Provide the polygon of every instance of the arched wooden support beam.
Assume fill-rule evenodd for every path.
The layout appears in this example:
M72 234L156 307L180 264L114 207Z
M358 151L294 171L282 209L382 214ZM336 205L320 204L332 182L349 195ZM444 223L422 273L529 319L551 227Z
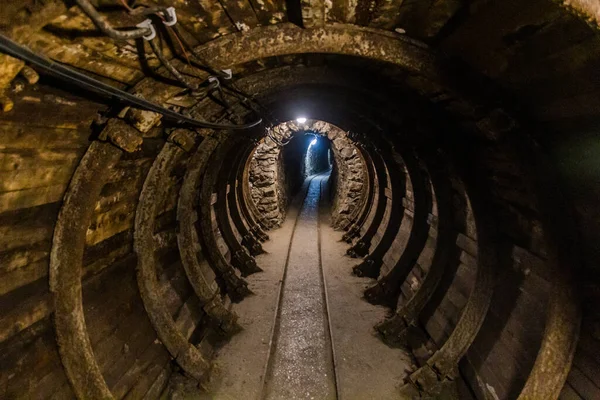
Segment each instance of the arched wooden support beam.
M112 395L102 375L94 354L86 327L82 299L81 275L86 233L98 198L111 168L115 166L124 152L111 144L100 142L93 142L82 159L73 176L66 194L58 219L54 233L50 262L50 289L54 296L54 322L61 360L70 383L76 396L80 399L113 399Z
M366 193L367 195L362 208L359 213L357 218L347 226L342 228L347 231L343 236L342 240L350 244L352 240L360 235L360 231L372 209L375 192L375 172L372 160L368 152L363 145L356 145L365 161L367 173L367 182L365 182L368 186Z
M166 195L168 175L178 158L183 152L179 147L171 143L167 142L155 160L145 180L140 196L135 218L134 249L138 258L137 281L143 303L150 320L160 340L185 373L199 381L203 379L210 369L210 363L204 358L199 349L189 342L179 330L165 303L158 280L156 270L154 227L157 209L162 198Z
M532 370L518 400L541 399L553 400L558 398L568 376L577 345L581 318L581 313L571 276L568 272L560 272L553 275L554 279L550 297L548 314L542 343Z
M221 299L219 288L215 280L215 274L201 254L201 247L199 243L195 224L199 218L195 207L197 203L197 190L200 179L204 172L209 158L219 142L210 136L205 136L195 152L188 161L188 167L180 191L177 210L177 218L179 225L177 240L182 264L189 281L200 301L205 312L220 328L226 334L232 334L242 329L237 323L237 315L225 307Z
M462 195L453 191L452 184L448 176L450 170L448 162L442 163L438 162L439 153L432 157L428 157L427 167L435 195L438 213L436 247L430 268L416 293L407 301L397 308L393 316L376 325L377 329L385 343L393 347L406 347L409 328L417 326L419 316L436 291L446 272L451 271L449 278L453 277L454 273L460 262L460 251L456 244L457 236L466 222L466 211L463 202L453 200Z
M205 253L210 262L211 266L216 270L217 275L222 281L225 287L227 293L233 302L239 302L252 293L248 288L245 280L237 276L231 264L227 262L220 250L213 230L214 228L212 221L212 204L213 192L225 151L224 142L228 139L224 138L219 144L210 156L209 162L210 168L205 170L200 189L200 197L198 206L199 210L201 239Z
M230 140L225 146L227 147L222 151L223 159L215 161L220 167L216 184L217 196L217 200L215 204L215 212L218 226L224 240L231 254L231 262L232 266L240 271L243 277L263 270L258 267L254 259L238 241L233 230L229 217L227 204L228 188L230 185L230 178L232 167L234 163L223 163L224 159L234 160L238 157L242 143L237 140ZM237 149L232 147L237 146Z
M381 146L381 154L388 160L387 169L389 176L389 186L391 186L392 196L392 201L389 219L381 239L373 251L359 264L353 267L353 273L358 276L370 277L376 279L379 277L384 257L391 247L397 235L404 218L404 208L402 200L406 194L406 177L402 171L403 161L399 157L395 157L394 151L389 151L385 146Z
M486 316L493 295L499 256L496 245L500 242L497 235L487 197L482 195L477 184L471 180L465 180L466 190L470 198L475 217L478 241L478 250L477 271L475 283L457 324L450 336L443 346L428 359L426 364L405 379L406 384L400 388L400 394L409 398L418 398L422 396L447 396L456 390L453 380L458 375L458 363L475 339Z
M533 148L532 152L517 146L522 156L533 158L535 185L540 199L542 219L548 242L548 258L552 278L551 295L549 301L543 339L533 367L518 400L524 400L541 398L554 400L558 398L570 372L579 337L582 313L575 275L581 262L580 257L579 239L574 224L573 212L560 188L556 183L557 177L547 157L537 143L530 139L529 148ZM600 16L600 3L598 9Z
M224 68L263 58L286 54L323 53L349 55L379 60L400 65L408 71L422 76L439 77L432 53L428 50L427 46L409 38L391 33L345 24L338 24L316 28L304 29L289 23L285 23L253 29L243 34L228 35L197 48L198 53L206 59L210 59L213 67Z
M232 163L228 180L230 187L227 193L227 205L233 225L241 237L241 245L245 247L252 256L256 256L265 252L260 242L249 229L249 222L245 220L241 209L242 205L238 203L245 200L238 198L238 186L242 183L237 179L240 174L240 170L245 163L247 158L252 151L254 144L249 144L239 147L235 155Z
M264 223L259 219L254 218L260 214L255 205L250 197L248 183L249 182L248 173L249 165L252 157L250 156L254 153L255 145L251 150L238 171L238 179L237 194L240 207L242 214L250 226L250 232L258 239L264 242L265 241L270 239L263 229L266 229Z
M425 246L429 232L428 217L432 207L432 194L430 190L430 183L428 174L422 162L416 158L413 150L408 150L404 147L399 146L413 189L414 203L414 213L412 227L404 250L399 259L386 275L381 277L375 285L365 291L364 295L368 302L373 304L386 305L392 308L396 308L401 286L414 266Z
M360 257L367 255L371 246L371 242L383 220L387 204L387 197L385 193L386 189L389 185L386 167L378 148L374 149L370 154L374 164L374 168L377 179L377 203L374 210L374 215L370 223L365 232L357 242L347 250L347 254L353 258Z

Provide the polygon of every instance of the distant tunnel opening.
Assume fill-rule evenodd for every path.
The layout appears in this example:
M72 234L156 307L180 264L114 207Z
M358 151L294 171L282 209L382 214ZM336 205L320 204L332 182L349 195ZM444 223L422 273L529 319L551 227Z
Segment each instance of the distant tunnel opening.
M255 149L249 163L248 180L251 197L260 215L270 227L278 227L283 223L289 203L301 188L306 178L320 173L331 172L331 177L327 183L333 187L331 191L333 206L332 213L333 225L338 226L349 220L364 204L369 179L366 169L366 161L354 142L348 138L348 134L334 125L321 121L311 120L302 124L287 122L273 127Z

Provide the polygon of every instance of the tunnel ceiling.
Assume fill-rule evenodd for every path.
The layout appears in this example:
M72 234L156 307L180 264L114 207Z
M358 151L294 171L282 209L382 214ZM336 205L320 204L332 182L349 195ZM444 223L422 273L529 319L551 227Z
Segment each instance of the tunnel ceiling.
M554 1L446 0L324 1L318 0L128 1L97 0L92 4L115 28L133 28L147 17L139 11L147 7L176 7L176 27L159 26L159 52L144 40L115 40L103 34L81 8L69 1L16 0L0 6L0 32L30 50L92 78L186 117L214 124L249 124L261 116L263 124L244 130L195 129L78 87L0 52L0 148L3 184L0 196L0 267L2 315L0 337L9 367L1 369L0 392L15 396L56 393L66 398L123 398L125 383L109 373L107 360L98 356L103 340L91 330L117 323L94 309L111 289L108 264L136 263L138 282L125 307L136 309L155 341L157 358L173 359L188 376L202 380L210 362L172 323L176 300L161 299L159 272L201 300L204 308L197 315L219 324L197 323L227 336L238 332L237 317L227 309L229 299L237 303L250 294L244 276L261 270L254 260L269 229L283 223L288 193L278 193L279 220L266 224L248 185L256 149L274 152L271 185L282 188L291 178L278 170L280 141L290 138L273 127L301 116L336 127L370 174L360 196L371 190L390 198L389 210L409 202L406 192L387 193L372 182L406 181L411 194L420 192L433 219L438 201L435 174L444 171L461 198L446 199L455 206L466 200L474 215L463 228L474 235L478 268L465 313L472 321L454 324L451 337L427 365L411 374L413 387L434 385L460 368L477 398L494 398L485 385L506 385L501 393L514 398L595 398L600 384L593 376L600 347L598 304L600 240L599 177L600 69L600 4L593 0ZM543 304L544 318L534 329L533 350L522 350L518 335L527 336L527 317L518 315L513 339L493 369L467 352L483 347L488 356L499 339L491 325L512 320L491 289L526 292L530 303ZM229 68L233 79L221 79L223 93L204 81ZM343 228L352 232L366 201L360 200ZM169 272L168 257L178 257L186 271ZM350 176L335 147L340 176ZM212 222L182 228L181 220ZM40 364L41 377L22 371ZM236 218L245 221L233 229L223 222ZM139 389L151 393L150 383L136 381ZM233 242L239 251L221 251ZM231 273L236 262L242 277ZM203 249L200 258L189 249ZM508 378L502 370L518 371ZM499 384L488 376L501 376Z

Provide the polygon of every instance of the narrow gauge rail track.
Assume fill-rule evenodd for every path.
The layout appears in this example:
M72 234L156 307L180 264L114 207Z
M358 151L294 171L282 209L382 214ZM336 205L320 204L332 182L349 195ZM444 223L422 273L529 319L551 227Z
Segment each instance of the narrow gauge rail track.
M264 368L262 388L258 399L340 399L332 330L326 281L321 258L321 238L319 205L321 201L323 181L327 181L328 173L311 176L303 186L303 203L296 217L288 246L286 261L279 289L278 302L274 315L268 353Z

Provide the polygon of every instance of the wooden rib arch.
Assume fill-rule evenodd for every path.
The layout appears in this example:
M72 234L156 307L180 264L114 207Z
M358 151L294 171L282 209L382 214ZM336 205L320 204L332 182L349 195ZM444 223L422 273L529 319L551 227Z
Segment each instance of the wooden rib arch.
M210 156L218 145L218 140L206 135L188 162L188 167L180 191L177 210L177 219L179 223L177 238L181 260L186 274L190 283L208 316L218 323L223 332L230 334L241 329L237 323L237 315L225 308L219 293L219 288L215 281L216 276L206 260L201 255L201 249L195 224L198 220L198 212L196 208L197 198L196 192L199 181L205 170Z
M433 188L438 210L437 236L435 250L430 267L419 288L413 296L397 308L393 316L380 323L376 327L385 342L389 345L395 347L404 347L408 345L407 338L409 327L417 326L419 317L445 277L452 278L460 261L460 252L456 244L457 237L465 223L466 215L463 202L452 200L464 197L464 193L459 193L453 188L448 174L452 171L448 162L438 162L441 155L435 154L427 159L427 167Z
M233 267L225 258L219 249L213 228L212 208L213 190L215 186L223 159L227 152L227 148L231 145L231 140L224 138L211 155L209 161L211 168L206 170L202 179L202 186L200 187L199 212L200 221L201 241L206 251L206 255L217 274L224 284L226 292L234 302L239 302L252 293L247 286L247 282L236 274Z
M61 360L70 383L78 399L113 399L112 395L102 375L94 354L86 327L83 307L81 278L86 232L91 219L95 204L110 170L119 160L123 152L111 144L93 141L76 170L68 189L59 215L54 234L50 262L50 288L54 296L54 322Z
M157 335L169 352L185 373L199 381L203 379L210 368L210 364L196 347L188 341L179 330L162 297L155 267L155 249L156 245L153 233L156 214L160 198L166 194L166 179L177 158L176 155L182 153L181 149L175 145L167 142L151 167L143 186L135 218L134 249L138 258L137 279L140 292L144 306Z

